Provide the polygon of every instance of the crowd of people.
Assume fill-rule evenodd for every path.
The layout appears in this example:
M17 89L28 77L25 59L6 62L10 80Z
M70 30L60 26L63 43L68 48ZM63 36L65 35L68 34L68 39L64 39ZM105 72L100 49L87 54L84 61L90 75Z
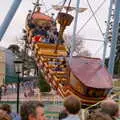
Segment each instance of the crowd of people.
M66 69L67 64L65 58L63 57L58 57L56 58L50 58L48 64L53 67L52 70L55 71L65 71Z
M53 20L47 22L47 24L41 22L41 24L36 24L36 21L31 16L32 13L30 12L27 17L27 23L26 23L28 27L29 31L28 29L28 37L31 44L31 42L33 43L38 42L49 43L54 44L58 42L58 33L55 21ZM40 7L38 7L36 12L34 13L40 13ZM63 42L63 40L61 40L59 44L62 44Z
M104 100L100 105L100 108L99 108L95 110L90 110L89 113L89 117L88 115L86 120L118 120L120 116L119 115L119 106L115 101L111 99L106 99L108 100Z
M32 31L30 38L32 38L32 43L38 42L49 43L53 44L57 42L58 38L58 35L57 28L53 27L55 28L51 27L45 27L41 26L37 26L33 29L32 29L31 33Z
M33 81L25 81L20 83L20 93L24 93L25 98L26 97L29 97L34 95L34 91L37 86L37 84L36 80L31 80ZM15 93L16 95L17 91L17 83L12 83L10 84L6 84L1 86L0 89L0 100L2 97L3 96L11 95Z
M25 102L22 104L20 109L20 113L16 113L12 112L10 105L6 104L2 104L0 107L0 120L48 120L45 115L44 106L41 101L28 101L30 102ZM119 108L118 104L114 101L110 99L108 99L101 102L100 107L99 109L95 110L93 109L90 113L90 110L88 115L84 117L84 120L118 120L119 116ZM59 114L58 120L82 120L80 112L81 110L81 103L79 99L75 96L71 95L67 97L66 97L64 101L64 109Z

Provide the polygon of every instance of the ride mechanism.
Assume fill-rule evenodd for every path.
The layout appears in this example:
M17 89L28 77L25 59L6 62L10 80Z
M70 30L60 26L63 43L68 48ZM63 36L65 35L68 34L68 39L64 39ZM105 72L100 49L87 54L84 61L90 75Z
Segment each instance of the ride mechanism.
M60 94L63 98L72 94L73 95L78 96L83 105L89 105L94 104L106 98L109 92L112 87L112 79L105 67L101 64L101 60L96 58L73 56L72 59L71 64L69 64L69 57L70 59L68 52L69 52L64 43L65 42L63 36L64 31L66 27L70 25L72 22L74 17L73 16L69 14L69 12L76 9L75 7L71 7L70 4L71 4L71 0L69 2L67 6L65 6L66 2L65 0L63 4L64 5L59 6L57 5L53 5L54 10L59 10L57 17L55 20L52 17L48 16L41 12L40 7L39 0L33 5L35 6L33 11L29 13L28 14L26 20L26 25L25 27L27 39L26 41L33 52L34 53L34 57L37 63L38 67L43 74L46 80L51 86L52 88L56 90L58 94ZM55 35L53 36L50 34L57 32L56 22L60 25L59 31L56 38L55 39ZM85 8L81 8L80 7L79 12L83 12L87 9ZM36 33L37 29L39 31L44 31L44 33L38 32L40 33ZM44 34L48 32L48 35ZM49 42L47 41L49 38Z
M69 14L72 10L76 10L76 9L77 8L69 6L71 5L71 0L69 0L68 5L64 6L67 2L67 0L64 1L63 5L59 6L55 5L52 7L56 10L59 10L57 17L55 20L51 17L46 15L40 11L40 7L39 0L36 1L38 2L34 3L34 7L33 11L29 12L26 19L26 24L25 29L27 38L26 43L30 47L34 54L34 59L35 59L38 66L38 67L43 74L46 80L51 86L52 88L56 90L58 94L60 94L63 98L69 95L74 95L78 97L82 103L82 105L89 105L94 104L106 98L108 94L112 87L112 78L105 68L101 63L102 62L101 60L97 58L93 58L77 56L72 56L72 60L70 64L69 61L70 57L69 54L70 54L64 43L64 39L63 35L65 28L71 24L73 20L73 16ZM9 12L9 13L5 19L9 21L10 24L11 18L11 14L12 14L16 13ZM4 21L3 26L4 29L0 28L0 31L5 31L6 30L8 25L6 25ZM83 12L87 9L85 8L80 8L76 11L79 12ZM15 4L17 0L15 0L15 1L13 5L15 9L14 11L16 11L16 9L20 3L16 5L17 4ZM56 22L60 25L59 32L57 32ZM41 31L39 34L35 32L39 29ZM51 33L54 33L54 38L53 36ZM46 32L50 34L46 35ZM1 36L0 39L2 38Z

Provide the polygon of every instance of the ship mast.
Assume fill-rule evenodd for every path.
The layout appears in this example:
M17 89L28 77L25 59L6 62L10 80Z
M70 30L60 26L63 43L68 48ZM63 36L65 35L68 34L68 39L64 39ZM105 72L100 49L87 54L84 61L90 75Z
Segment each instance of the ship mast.
M42 4L39 3L40 0L37 0L36 3L33 3L34 7L33 12L32 10L32 14L31 17L37 8L38 7L42 5Z

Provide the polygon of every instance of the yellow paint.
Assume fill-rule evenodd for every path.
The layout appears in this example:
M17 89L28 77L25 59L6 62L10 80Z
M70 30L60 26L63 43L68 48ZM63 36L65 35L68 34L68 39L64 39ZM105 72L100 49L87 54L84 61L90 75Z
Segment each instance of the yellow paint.
M4 51L0 50L0 86L3 85L5 78L5 55Z
M70 83L74 89L75 89L82 94L84 94L84 86L79 82L81 81L77 79L73 74L74 73L70 73Z

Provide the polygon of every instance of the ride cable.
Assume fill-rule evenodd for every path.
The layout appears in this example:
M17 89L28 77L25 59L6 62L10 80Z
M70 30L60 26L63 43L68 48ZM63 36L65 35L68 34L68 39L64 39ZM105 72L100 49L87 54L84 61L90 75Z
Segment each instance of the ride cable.
M77 34L79 34L87 24L91 19L93 17L93 13L88 19L78 31ZM95 11L94 14L95 14L99 11L106 1L107 0L103 0L103 2L101 2L101 3Z
M92 13L94 18L95 18L96 23L101 33L101 34L103 37L104 39L104 36L102 30L96 17L94 11L93 11L91 6L89 2L89 0L87 0L88 5Z
M53 7L50 8L45 11L46 13L53 9ZM64 2L64 0L59 2L56 4L58 5Z

